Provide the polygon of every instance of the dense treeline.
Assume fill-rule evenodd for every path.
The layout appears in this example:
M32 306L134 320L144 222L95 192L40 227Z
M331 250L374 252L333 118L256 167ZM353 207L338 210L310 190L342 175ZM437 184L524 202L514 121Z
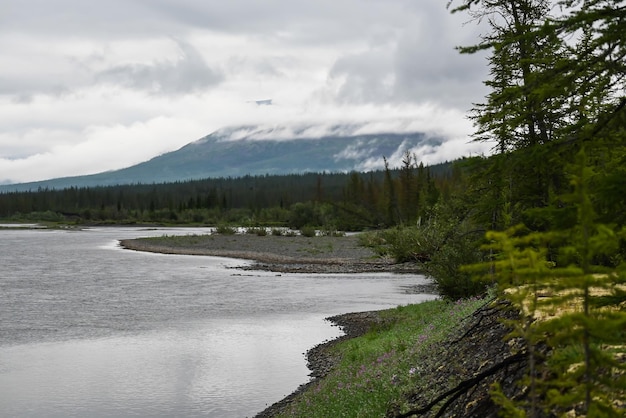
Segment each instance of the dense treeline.
M475 124L474 141L486 141L494 145L492 156L467 159L455 164L456 175L419 225L383 232L372 244L402 260L428 261L423 265L438 281L443 294L453 298L471 295L484 290L484 283L478 283L461 266L490 260L496 255L494 249L482 252L486 231L516 230L518 235L544 233L547 261L556 265L581 264L598 265L610 268L621 268L626 260L626 243L624 235L626 224L626 63L626 7L625 1L595 0L584 1L566 0L552 2L547 0L459 0L455 12L467 12L473 18L487 23L491 29L477 45L460 48L463 54L489 49L491 78L485 82L492 89L484 104L477 104L470 115ZM588 240L587 247L566 251L562 248L574 240ZM601 251L591 251L588 247L598 241L612 242ZM558 17L551 15L558 7Z
M494 143L494 155L470 161L468 181L451 200L438 202L429 221L416 227L383 233L378 245L398 257L419 259L435 278L443 294L453 299L478 293L495 284L500 298L508 299L521 313L519 320L512 322L511 358L525 358L530 366L516 398L508 399L501 388L493 387L493 398L503 416L520 417L582 416L593 417L623 417L626 405L626 9L624 0L452 0L456 12L465 12L490 28L477 45L460 48L461 52L489 51L490 78L485 83L491 90L484 103L476 105L471 114L476 127L475 140Z
M450 164L427 167L417 163L414 156L406 152L402 168L364 173L319 173L210 179L161 184L144 184L81 188L73 187L60 190L41 189L30 192L12 192L0 194L0 216L4 219L88 223L110 222L115 223L152 223L203 224L236 223L244 225L280 225L298 228L305 226L332 227L349 230L395 225L399 223L414 222L419 216L423 216L439 195L439 190L446 190L455 177Z

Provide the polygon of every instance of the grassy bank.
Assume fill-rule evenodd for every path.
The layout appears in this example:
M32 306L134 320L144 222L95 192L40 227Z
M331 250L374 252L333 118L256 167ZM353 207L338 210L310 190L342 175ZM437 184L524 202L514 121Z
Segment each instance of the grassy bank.
M477 309L486 303L486 299L471 299L455 302L447 302L440 300L405 306L381 312L381 323L362 337L347 340L329 348L341 359L338 365L328 376L318 381L296 399L278 416L285 417L339 417L343 416L362 417L380 417L385 415L389 409L406 409L406 394L418 391L426 394L433 391L425 372L434 358L433 353L437 351L437 345Z

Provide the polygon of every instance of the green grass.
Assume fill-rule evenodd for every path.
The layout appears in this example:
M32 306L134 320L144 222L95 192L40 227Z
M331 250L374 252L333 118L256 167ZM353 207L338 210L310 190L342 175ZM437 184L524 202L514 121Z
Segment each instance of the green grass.
M440 342L469 315L486 302L482 299L471 299L455 302L447 302L440 300L405 306L381 312L383 323L362 337L348 340L334 347L340 355L342 359L338 367L325 378L319 381L301 396L280 416L287 417L384 417L390 405L400 406L404 404L403 394L417 389L422 392L429 392L428 379L422 378L420 365L432 360L434 346Z

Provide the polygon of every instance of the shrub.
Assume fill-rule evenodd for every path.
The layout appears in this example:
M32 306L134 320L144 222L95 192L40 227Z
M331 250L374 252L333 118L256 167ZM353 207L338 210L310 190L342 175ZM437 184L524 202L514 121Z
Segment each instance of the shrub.
M374 234L370 233L362 234L360 239L361 245L373 248L376 253L382 256L392 256L397 263L410 262L423 262L431 258L437 248L437 244L440 239L433 235L434 229L427 227L397 227L399 228L381 231Z
M217 234L228 235L233 235L237 233L237 232L236 228L230 226L224 225L218 225L215 230L216 235Z
M384 257L389 255L389 248L385 239L381 232L373 232L365 232L358 235L359 245L372 249L378 256Z
M483 233L473 233L468 223L461 222L453 227L448 224L432 222L426 225L413 227L403 227L372 233L363 234L360 239L361 244L371 248L380 256L392 256L397 263L411 262L417 263L427 275L431 276L437 286L439 294L444 298L454 300L480 295L485 291L486 285L473 279L471 274L465 271L461 271L461 266L481 262L483 255L481 251L479 239Z
M247 228L246 231L247 234L253 234L259 236L265 236L267 235L267 231L266 228L262 227L254 227L252 228Z
M305 226L301 228L300 232L302 236L309 237L315 237L317 234L315 227Z
M306 203L296 203L292 205L290 209L289 226L293 228L300 229L304 228L308 223L320 224L319 219L317 215L315 205L311 201Z
M13 220L42 221L43 222L62 222L65 218L59 213L48 210L44 212L32 212L24 215L20 214L16 214L12 219Z
M202 213L196 212L192 214L192 221L195 223L202 223L204 220L204 216Z
M486 282L475 280L472 274L461 269L462 266L479 262L483 259L483 255L476 240L467 235L456 233L445 242L438 250L433 252L430 260L423 264L424 271L433 278L437 286L439 294L448 299L453 300L479 295L486 291Z

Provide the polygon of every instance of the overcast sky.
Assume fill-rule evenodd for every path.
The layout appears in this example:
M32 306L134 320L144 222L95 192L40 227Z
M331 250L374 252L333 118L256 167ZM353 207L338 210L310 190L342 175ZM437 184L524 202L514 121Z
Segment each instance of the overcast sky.
M468 17L448 14L445 0L318 0L314 1L274 0L0 0L0 183L29 181L99 172L129 166L176 149L221 128L241 124L282 125L296 123L365 123L368 131L419 131L451 137L447 144L420 156L426 164L489 150L489 146L469 143L472 126L465 116L473 103L482 101L486 92L482 82L488 73L484 56L460 56L453 47L475 43L479 32L476 24L464 24ZM272 106L258 106L254 101L272 99Z

